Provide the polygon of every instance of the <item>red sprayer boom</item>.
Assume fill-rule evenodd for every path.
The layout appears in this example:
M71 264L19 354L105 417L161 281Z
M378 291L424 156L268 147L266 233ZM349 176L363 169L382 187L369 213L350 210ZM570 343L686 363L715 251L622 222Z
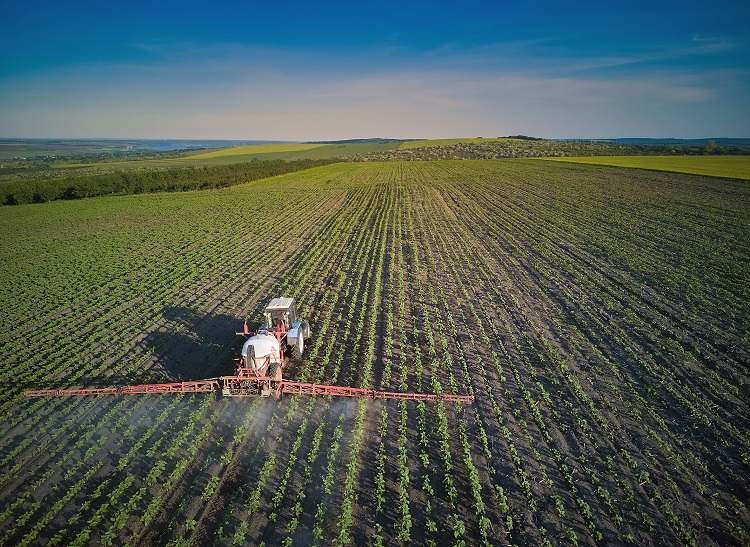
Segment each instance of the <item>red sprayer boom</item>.
M238 397L268 396L272 394L279 397L283 394L359 397L375 399L432 400L472 402L474 397L465 395L393 392L359 388L296 382L259 377L249 382L239 376L226 376L215 379L159 384L148 384L117 387L49 390L27 390L24 395L32 397L49 396L123 395L138 394L189 393L221 392L223 396Z

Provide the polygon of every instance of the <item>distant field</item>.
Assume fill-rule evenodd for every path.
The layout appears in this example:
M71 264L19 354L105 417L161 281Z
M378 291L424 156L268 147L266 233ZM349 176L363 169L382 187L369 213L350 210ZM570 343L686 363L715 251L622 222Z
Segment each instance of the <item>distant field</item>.
M271 153L290 152L299 152L327 145L320 144L302 143L285 143L283 144L274 144L252 145L240 146L216 149L208 151L202 151L189 155L193 159L205 159L229 156L248 155L254 155Z
M319 160L342 157L365 156L369 154L397 149L401 141L389 142L364 142L324 144L320 143L289 143L245 145L208 149L164 152L146 151L139 157L88 158L82 160L69 157L23 160L11 160L7 163L0 164L0 182L7 181L30 180L64 176L95 175L127 170L138 170L180 168L237 164L257 160L261 161L278 160L284 161ZM30 147L38 143L25 143L15 152L11 151L15 143L0 143L0 160L4 152L8 158L17 158L23 154L33 157L39 156L38 151L31 152ZM92 149L85 149L77 142L76 152L80 154L102 152Z
M342 156L364 155L373 152L398 148L399 142L385 143L325 144L309 143L289 144L291 143L249 145L188 152L187 156L175 158L128 160L108 162L77 163L71 162L57 162L52 165L52 169L72 169L91 168L114 169L136 169L230 164L255 160L279 160L290 161L306 159L324 159Z
M24 143L19 147L14 142L0 143L0 160L4 153L9 159L0 163L0 182L39 179L64 176L96 175L121 171L216 166L268 160L292 161L329 159L333 158L364 159L369 161L471 159L494 159L516 157L545 157L570 162L640 168L744 179L750 179L750 156L687 156L664 156L646 155L669 153L655 146L638 146L624 144L534 140L514 138L475 138L436 139L384 142L294 143L267 143L247 144L243 142L207 141L208 145L222 147L160 151L152 149L140 150L137 146L145 146L144 142L42 142ZM43 146L56 146L55 150L44 148L45 157L41 156ZM185 146L195 146L202 143L185 141ZM700 149L686 151L682 153L702 153ZM85 156L89 152L97 157ZM25 154L29 159L20 159ZM162 145L156 141L153 146Z
M585 157L539 158L547 160L637 168L733 178L746 179L750 180L750 156L598 156L596 157Z
M374 152L396 149L400 143L395 141L387 143L360 143L314 144L310 143L297 145L299 149L292 149L287 145L247 146L244 154L238 155L219 155L213 158L198 157L192 156L191 160L201 160L206 159L226 163L231 162L259 160L277 160L290 161L308 159L327 159L337 157L364 155Z
M147 151L147 147L134 142L120 141L52 140L35 140L6 141L0 140L0 161L5 161L22 158L49 157L58 157L88 154L105 154L128 153Z

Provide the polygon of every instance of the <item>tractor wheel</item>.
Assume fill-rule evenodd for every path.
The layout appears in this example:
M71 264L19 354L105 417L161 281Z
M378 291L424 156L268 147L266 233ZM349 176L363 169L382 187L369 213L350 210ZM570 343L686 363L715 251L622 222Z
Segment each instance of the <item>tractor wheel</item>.
M304 336L300 329L297 337L296 342L292 347L292 356L299 359L302 355L304 350Z
M309 339L310 337L310 327L308 322L304 321L300 326L299 331L303 334L305 339Z

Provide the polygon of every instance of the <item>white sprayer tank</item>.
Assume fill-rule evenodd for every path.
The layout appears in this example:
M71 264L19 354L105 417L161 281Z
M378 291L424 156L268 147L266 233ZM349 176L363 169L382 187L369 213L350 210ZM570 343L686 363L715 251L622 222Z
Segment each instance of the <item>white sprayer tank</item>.
M248 368L257 368L261 370L265 369L269 363L280 362L280 347L279 342L274 335L263 333L258 333L248 339L244 344L242 350L242 356L246 358L248 357L249 346L253 346L254 350L254 359L246 361Z

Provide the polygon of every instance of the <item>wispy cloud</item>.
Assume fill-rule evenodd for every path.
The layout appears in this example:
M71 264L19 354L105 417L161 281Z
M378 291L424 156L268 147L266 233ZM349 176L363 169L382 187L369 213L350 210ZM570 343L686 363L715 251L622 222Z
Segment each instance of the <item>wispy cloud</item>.
M30 126L29 120L43 117L53 123L56 135L103 136L198 136L223 138L315 139L379 135L401 136L496 135L536 130L538 135L550 137L585 136L598 125L608 128L609 136L625 136L638 120L645 129L637 131L640 136L676 134L685 124L666 121L668 112L685 117L685 108L693 108L694 117L738 125L748 118L748 107L735 97L750 97L750 76L745 69L697 69L667 62L697 56L719 55L733 46L719 38L697 37L688 44L625 55L541 56L538 50L550 47L550 40L515 41L463 49L452 43L423 53L388 47L339 52L326 48L275 48L229 43L154 42L136 44L145 56L126 62L68 66L0 81L0 92L6 99L0 110L0 130L10 135ZM723 114L729 103L737 105L733 116Z

